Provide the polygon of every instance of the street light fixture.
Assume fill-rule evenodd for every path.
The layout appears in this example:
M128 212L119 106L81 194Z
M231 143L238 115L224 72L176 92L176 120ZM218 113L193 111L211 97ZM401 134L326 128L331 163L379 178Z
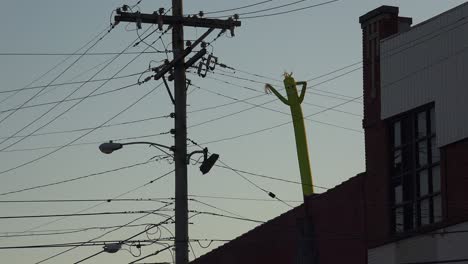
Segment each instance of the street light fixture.
M112 243L110 244L105 244L103 248L103 252L104 251L108 253L115 253L119 251L121 249L122 245L121 243Z

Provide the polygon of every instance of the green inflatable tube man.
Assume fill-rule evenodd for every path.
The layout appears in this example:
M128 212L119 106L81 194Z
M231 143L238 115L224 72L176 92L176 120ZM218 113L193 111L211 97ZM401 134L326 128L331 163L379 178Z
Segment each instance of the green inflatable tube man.
M312 174L310 164L307 140L301 104L304 99L307 83L305 82L296 82L292 76L292 74L284 73L284 85L287 95L287 99L282 96L276 89L269 84L264 85L267 93L272 92L286 105L290 106L291 114L292 115L296 144L298 160L301 177L302 187L304 198L313 194ZM299 96L296 85L302 85L302 89Z

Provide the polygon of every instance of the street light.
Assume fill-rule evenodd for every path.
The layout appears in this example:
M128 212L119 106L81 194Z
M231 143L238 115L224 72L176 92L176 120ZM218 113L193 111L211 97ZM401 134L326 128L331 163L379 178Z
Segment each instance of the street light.
M110 142L102 143L99 147L99 148L101 152L106 154L110 154L115 151L120 149L125 145L127 145L144 144L168 149L172 151L174 150L174 147L169 147L161 144L150 142L138 142L120 143L116 143L112 141L108 141Z
M156 143L143 141L139 142L117 143L112 141L108 141L110 142L102 143L99 147L100 151L105 154L110 154L126 145L130 145L143 144L158 147L164 148L169 150L174 151L174 147L171 147ZM208 173L212 168L220 156L217 154L211 154L208 158L208 148L202 149L204 150L194 151L187 155L186 163L189 164L191 156L198 153L203 154L204 160L199 168L203 175L204 174Z
M122 244L120 243L113 243L109 244L105 244L103 248L103 251L109 253L114 253L118 252L121 248Z

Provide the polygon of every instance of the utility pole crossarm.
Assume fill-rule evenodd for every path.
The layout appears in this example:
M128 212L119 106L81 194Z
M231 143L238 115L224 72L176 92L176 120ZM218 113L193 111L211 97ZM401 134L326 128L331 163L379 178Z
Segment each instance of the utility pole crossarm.
M211 28L228 29L226 30L232 29L235 27L241 26L241 22L234 20L231 18L225 20L217 19L212 19L193 17L184 17L174 16L160 15L156 13L150 14L145 14L137 12L133 13L117 10L117 14L115 17L115 22L136 22L154 24L177 25L189 26L196 27Z

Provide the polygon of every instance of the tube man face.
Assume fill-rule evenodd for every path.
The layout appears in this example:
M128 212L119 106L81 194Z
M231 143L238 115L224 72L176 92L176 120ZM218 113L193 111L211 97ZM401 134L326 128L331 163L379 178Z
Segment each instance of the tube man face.
M292 92L295 92L295 89L296 83L293 77L292 78L292 73L289 73L285 72L284 75L284 86L288 95Z

